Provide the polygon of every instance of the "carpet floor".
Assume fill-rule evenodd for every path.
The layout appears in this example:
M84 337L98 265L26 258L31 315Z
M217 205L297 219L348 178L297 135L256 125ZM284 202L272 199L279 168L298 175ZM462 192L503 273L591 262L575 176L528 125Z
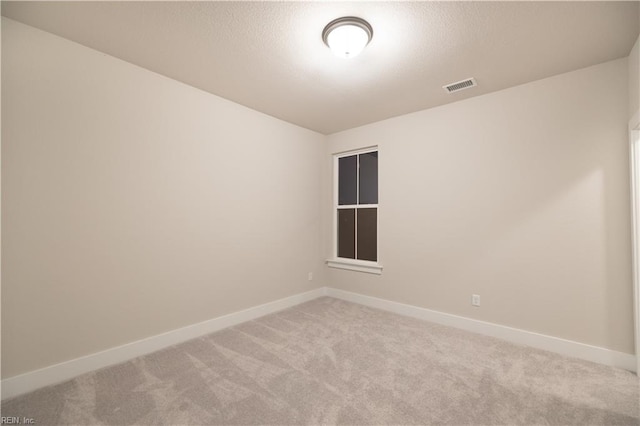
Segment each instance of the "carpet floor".
M640 380L632 373L402 316L327 297L324 297L114 366L86 374L69 381L2 402L2 416L32 417L37 425L250 425L261 424L284 425L386 425L390 424L507 425L559 424L640 425Z

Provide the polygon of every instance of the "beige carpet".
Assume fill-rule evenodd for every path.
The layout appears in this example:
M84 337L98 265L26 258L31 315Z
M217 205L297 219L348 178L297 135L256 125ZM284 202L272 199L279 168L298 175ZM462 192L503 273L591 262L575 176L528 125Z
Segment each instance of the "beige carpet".
M118 425L301 424L454 424L596 424L601 425L640 424L639 379L629 372L552 354L330 298L325 297L119 365L84 375L68 382L31 393L2 403L2 416L33 417L37 424Z

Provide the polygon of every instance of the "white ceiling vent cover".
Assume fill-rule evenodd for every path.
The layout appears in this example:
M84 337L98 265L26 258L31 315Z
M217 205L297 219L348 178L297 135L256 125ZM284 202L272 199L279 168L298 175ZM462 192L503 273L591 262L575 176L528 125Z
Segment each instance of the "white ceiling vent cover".
M443 89L449 93L451 93L477 86L475 78L471 78L453 83L443 86Z

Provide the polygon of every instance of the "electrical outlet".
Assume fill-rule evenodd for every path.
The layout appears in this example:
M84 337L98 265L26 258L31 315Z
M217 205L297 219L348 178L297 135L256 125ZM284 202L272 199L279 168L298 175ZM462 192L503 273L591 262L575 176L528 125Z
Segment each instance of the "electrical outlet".
M312 281L313 279L313 272L309 272L308 275L308 281Z
M471 304L474 306L479 307L480 305L480 296L475 294L472 295Z

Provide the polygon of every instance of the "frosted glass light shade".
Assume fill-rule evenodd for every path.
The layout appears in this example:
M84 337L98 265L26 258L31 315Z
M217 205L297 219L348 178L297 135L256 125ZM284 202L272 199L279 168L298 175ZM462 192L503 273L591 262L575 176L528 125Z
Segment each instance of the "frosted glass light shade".
M330 22L323 31L323 39L326 44L336 56L347 58L352 58L358 55L371 40L373 33L371 26L365 21L360 18L354 17L343 17Z

